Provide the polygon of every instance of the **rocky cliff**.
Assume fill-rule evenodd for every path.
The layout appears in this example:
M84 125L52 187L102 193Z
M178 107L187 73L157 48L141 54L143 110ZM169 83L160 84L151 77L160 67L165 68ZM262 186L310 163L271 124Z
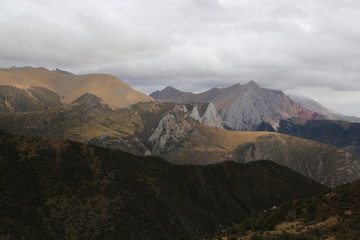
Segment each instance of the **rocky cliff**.
M181 141L185 139L188 135L193 126L186 118L188 114L188 111L185 105L177 105L160 120L158 125L153 132L148 141L152 146L152 151L154 154L158 154L162 152L170 151L176 149L177 144Z

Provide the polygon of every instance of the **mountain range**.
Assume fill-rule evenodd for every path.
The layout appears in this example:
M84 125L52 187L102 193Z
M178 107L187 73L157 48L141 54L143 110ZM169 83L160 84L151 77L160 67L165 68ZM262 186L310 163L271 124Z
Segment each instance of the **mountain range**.
M358 156L328 145L276 133L266 132L246 132L225 130L221 124L221 116L216 109L216 104L211 103L189 103L185 104L165 103L144 100L129 107L114 109L101 98L93 94L86 93L71 103L63 102L61 96L53 92L45 97L34 97L39 95L43 96L51 91L39 86L32 86L40 88L43 94L33 95L33 99L42 99L43 106L47 106L46 109L34 111L20 101L22 94L3 94L4 102L18 102L18 109L23 109L22 112L9 112L7 108L0 116L0 128L12 132L51 138L69 139L75 141L88 142L94 145L116 148L139 155L157 155L175 164L199 164L206 165L231 160L243 163L263 159L267 159L277 162L326 185L331 187L360 178L360 165ZM30 69L30 76L46 74L54 79L59 73L41 69ZM252 81L246 87L238 86L238 89L265 92ZM18 71L25 75L25 69L6 71L10 79L11 71L15 72L13 78L18 75ZM284 97L293 106L301 107L283 94L278 95ZM11 89L16 87L4 85L2 89ZM58 98L57 104L53 104L54 95ZM77 79L74 75L62 74ZM42 82L47 82L44 76ZM114 88L119 85L112 86L108 88ZM90 77L90 83L94 80Z
M160 91L156 91L150 94L154 99L165 102L187 103L194 102L213 103L222 118L224 125L233 130L259 130L276 131L279 126L279 122L283 119L287 119L295 117L299 118L303 118L311 120L321 119L326 120L341 120L353 122L360 122L360 118L352 116L344 116L324 107L315 101L307 98L296 96L287 96L282 91L263 88L259 87L253 80L244 85L236 84L229 87L221 88L213 88L207 91L197 94L180 91L170 86Z
M281 119L293 117L304 117L310 119L317 119L322 118L322 115L304 108L299 104L292 100L281 91L261 88L253 81L251 81L245 85L236 84L225 88L213 88L205 92L196 94L180 91L171 87L168 87L161 91L157 91L149 95L160 101L167 101L179 103L202 102L212 102L222 119L225 126L231 129L243 131L246 130L272 130L277 129Z
M77 75L58 69L52 71L42 68L20 68L0 69L0 165L2 180L0 184L0 213L3 220L0 232L0 238L55 239L73 238L98 239L165 239L200 237L220 231L284 201L321 192L329 187L336 187L360 178L360 158L359 123L346 121L347 117L339 115L310 100L294 100L280 91L261 88L253 80L245 85L236 84L226 88L215 88L200 94L185 93L170 87L149 96L136 91L116 77L105 74Z

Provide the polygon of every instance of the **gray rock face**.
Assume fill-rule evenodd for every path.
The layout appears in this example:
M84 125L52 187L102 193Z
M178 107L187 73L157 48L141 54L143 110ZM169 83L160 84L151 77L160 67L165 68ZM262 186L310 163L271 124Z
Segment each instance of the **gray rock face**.
M153 132L148 141L152 146L152 151L155 155L165 151L169 151L175 148L179 142L181 142L188 134L192 127L192 125L187 121L186 117L188 114L187 108L183 105L177 105L174 109L165 115L160 121L156 128Z
M236 84L227 88L214 88L202 93L195 94L184 92L178 93L181 91L171 88L169 91L169 88L154 93L159 101L170 101L180 103L189 103L193 102L204 103L212 103L221 117L224 124L235 130L257 130L261 124L265 124L276 130L281 119L285 119L291 117L303 117L309 119L320 117L320 115L301 106L292 100L281 91L260 88L253 80L245 85ZM203 119L204 123L213 126L219 126L214 114L211 121ZM170 90L177 94L168 94Z
M200 122L206 125L208 125L216 128L223 129L223 122L215 107L213 103L210 102L207 107L204 113L201 117Z
M281 115L274 105L270 104L270 100L267 95L263 93L259 87L254 85L255 84L250 84L247 90L244 94L240 95L226 108L221 112L221 115L225 124L233 129L238 130L246 130L244 131L254 130L260 123L265 122L269 123L273 128L276 128L278 123L282 116Z
M190 117L195 120L199 122L202 122L202 118L200 116L197 106L195 105L189 114L189 118Z
M152 150L153 154L157 154L175 149L178 144L187 137L189 133L194 126L193 122L188 120L190 118L204 124L217 128L223 129L223 125L222 120L216 110L215 106L211 103L208 103L201 117L197 105L191 105L192 109L189 111L185 105L177 105L160 120L158 125L149 138L148 143L152 146Z
M206 125L217 128L221 129L225 128L223 126L223 122L214 105L211 102L207 104L196 104L191 107L193 107L191 111L189 112L188 116L197 121ZM199 108L201 108L201 111L199 111Z

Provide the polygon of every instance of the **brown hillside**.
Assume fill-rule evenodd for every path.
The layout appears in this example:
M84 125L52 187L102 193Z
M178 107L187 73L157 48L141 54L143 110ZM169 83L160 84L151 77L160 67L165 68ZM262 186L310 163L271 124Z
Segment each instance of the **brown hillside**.
M4 70L0 70L0 85L8 85L23 89L27 89L34 86L48 89L62 96L63 96L63 103L70 103L74 101L78 98L87 93L93 94L102 99L102 102L109 105L112 109L123 108L139 102L150 102L155 100L150 97L133 89L127 84L121 80L111 75L105 74L93 74L79 75L63 74L45 69L46 68L37 68L25 67L23 68L13 68Z

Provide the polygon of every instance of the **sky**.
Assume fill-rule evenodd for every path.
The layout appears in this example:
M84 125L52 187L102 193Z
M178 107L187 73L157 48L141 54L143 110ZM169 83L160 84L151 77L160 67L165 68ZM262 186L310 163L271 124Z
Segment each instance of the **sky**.
M45 67L51 69L60 68L77 74L88 73L109 73L115 75L140 91L148 93L170 85L184 91L201 92L213 87L225 87L237 83L244 84L253 79L262 87L282 90L288 94L309 97L336 111L344 114L360 116L360 22L360 1L356 0L160 0L153 1L143 0L0 0L0 67L22 66Z

